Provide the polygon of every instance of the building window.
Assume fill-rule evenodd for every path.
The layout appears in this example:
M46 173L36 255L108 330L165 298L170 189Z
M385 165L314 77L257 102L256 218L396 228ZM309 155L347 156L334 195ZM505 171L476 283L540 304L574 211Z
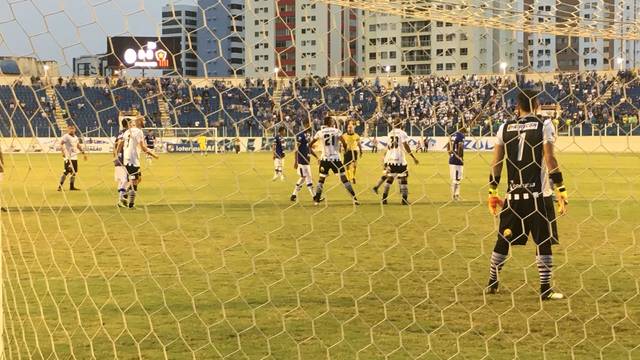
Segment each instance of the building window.
M438 71L442 71L443 69L443 64L439 63L440 64L436 64L436 70Z
M468 64L466 63L460 63L460 69L463 70L468 70Z

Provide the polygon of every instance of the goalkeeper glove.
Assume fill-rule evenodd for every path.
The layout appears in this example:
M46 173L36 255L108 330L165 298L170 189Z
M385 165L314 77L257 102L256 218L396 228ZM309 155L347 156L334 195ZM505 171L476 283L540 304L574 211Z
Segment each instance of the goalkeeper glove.
M564 185L560 186L555 187L557 210L560 215L564 215L566 212L566 207L568 203L568 193Z
M499 211L498 210L499 207L503 207L504 203L504 201L499 197L497 189L491 189L490 187L489 191L488 200L488 205L489 211L492 215L496 216L497 215Z

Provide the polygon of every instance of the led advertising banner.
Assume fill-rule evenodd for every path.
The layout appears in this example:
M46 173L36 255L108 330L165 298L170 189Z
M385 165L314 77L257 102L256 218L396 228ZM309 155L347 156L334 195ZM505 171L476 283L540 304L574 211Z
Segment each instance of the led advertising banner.
M177 57L180 50L180 43L179 38L167 37L109 37L107 40L107 58L108 66L113 67L121 67L133 69L173 69L175 62L174 56Z

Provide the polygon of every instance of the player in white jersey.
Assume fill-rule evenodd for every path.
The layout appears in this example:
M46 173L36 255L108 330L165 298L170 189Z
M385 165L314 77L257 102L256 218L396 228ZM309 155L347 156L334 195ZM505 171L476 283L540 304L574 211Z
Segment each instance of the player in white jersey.
M149 150L145 143L144 134L141 128L144 124L144 120L141 116L134 120L136 121L130 121L129 128L123 135L123 139L119 144L118 151L122 147L123 155L123 161L128 174L129 182L128 207L132 209L135 208L135 200L138 184L140 183L142 176L140 169L140 150L154 158L159 158L156 154Z
M408 173L405 152L411 157L417 166L419 162L412 152L408 142L409 138L405 131L401 129L402 122L399 118L395 119L393 129L389 132L388 137L387 148L384 159L384 163L388 173L386 178L382 200L382 204L387 204L387 201L390 188L397 176L400 190L402 197L402 205L408 205Z
M342 131L335 127L335 122L331 116L326 116L324 122L324 127L316 133L309 146L312 149L316 142L321 141L322 154L320 158L319 173L319 178L314 199L316 205L323 200L322 195L324 183L330 171L335 174L339 174L341 180L345 188L351 196L355 205L359 204L352 186L345 174L345 170L340 157L340 143L345 150L348 146L342 136Z
M67 133L63 135L60 142L61 150L64 160L64 171L59 182L58 191L62 191L63 186L67 176L70 175L70 190L75 191L80 190L75 187L75 179L78 172L78 154L80 153L84 155L84 160L88 159L78 137L76 135L76 128L71 123L67 127Z

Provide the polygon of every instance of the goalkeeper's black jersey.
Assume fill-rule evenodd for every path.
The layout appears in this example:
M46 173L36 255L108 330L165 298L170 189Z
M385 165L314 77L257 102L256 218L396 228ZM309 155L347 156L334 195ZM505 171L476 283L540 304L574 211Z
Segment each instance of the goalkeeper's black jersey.
M544 122L536 116L529 116L508 121L500 127L497 136L497 144L504 144L505 150L505 164L507 168L508 186L507 192L511 194L532 194L536 197L544 191L548 185L547 172L544 162L543 144L554 139L554 129L550 121Z

